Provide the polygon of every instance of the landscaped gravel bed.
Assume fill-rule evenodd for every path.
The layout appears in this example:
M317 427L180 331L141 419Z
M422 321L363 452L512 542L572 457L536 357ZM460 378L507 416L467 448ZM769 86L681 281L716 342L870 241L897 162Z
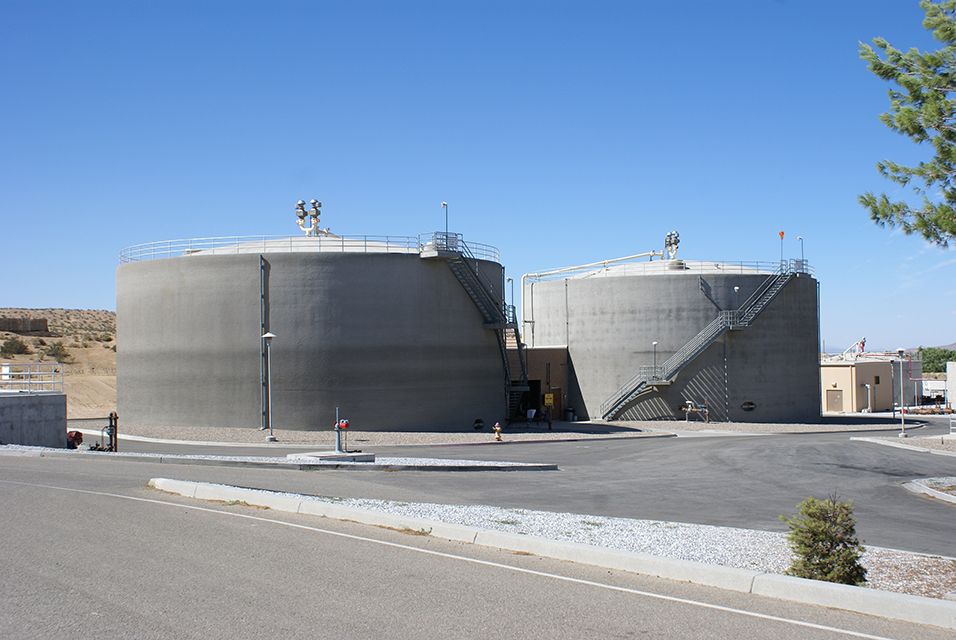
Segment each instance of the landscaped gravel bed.
M672 522L618 518L482 506L451 505L280 494L384 513L563 541L575 542L607 548L771 573L784 573L791 563L792 555L784 533ZM868 588L939 598L956 592L956 560L874 547L869 547L861 560L868 572Z
M956 477L935 477L929 478L916 479L912 481L915 484L921 485L930 489L956 497Z

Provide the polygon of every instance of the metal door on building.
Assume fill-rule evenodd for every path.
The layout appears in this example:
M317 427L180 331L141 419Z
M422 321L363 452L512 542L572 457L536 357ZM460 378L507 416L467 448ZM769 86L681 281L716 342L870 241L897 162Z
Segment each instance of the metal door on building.
M826 412L843 412L843 391L838 389L828 389L826 397Z

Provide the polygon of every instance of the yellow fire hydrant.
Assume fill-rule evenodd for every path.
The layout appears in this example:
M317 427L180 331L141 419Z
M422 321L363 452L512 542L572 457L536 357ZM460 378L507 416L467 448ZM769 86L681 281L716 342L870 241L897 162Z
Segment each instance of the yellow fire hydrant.
M495 432L495 439L496 441L500 441L502 440L501 433L502 427L501 429L500 423L496 423L493 428Z

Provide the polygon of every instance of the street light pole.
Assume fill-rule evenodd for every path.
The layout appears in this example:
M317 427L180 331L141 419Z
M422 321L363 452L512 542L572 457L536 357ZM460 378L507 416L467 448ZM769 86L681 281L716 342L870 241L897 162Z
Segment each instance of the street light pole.
M905 425L904 402L903 393L904 395L903 376L903 359L904 349L900 347L897 351L899 356L900 382L900 406L901 432L899 437L906 438Z
M513 278L508 277L507 279L506 277L506 283L510 283L511 287L511 305L513 308L514 304L514 289Z
M798 236L798 238L797 238L800 243L801 251L801 268L803 267L804 261L804 247L803 240L802 236Z
M447 242L447 238L449 230L448 219L448 202L442 202L441 205L445 212L445 222L446 220L445 232L446 244Z
M655 341L651 344L653 344L654 354L654 377L656 380L658 376L657 367L657 354L656 356L658 343L659 342Z
M272 396L271 371L271 342L276 336L269 331L261 336L266 342L267 378L267 391L268 413L269 434L266 439L269 442L275 442L276 439L273 433Z

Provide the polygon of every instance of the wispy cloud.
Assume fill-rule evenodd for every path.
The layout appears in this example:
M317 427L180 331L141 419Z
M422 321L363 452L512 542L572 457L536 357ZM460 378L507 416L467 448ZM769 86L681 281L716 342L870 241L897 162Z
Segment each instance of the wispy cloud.
M952 265L956 264L956 256L951 259L942 261L933 266L930 267L925 270L924 273L932 271Z

